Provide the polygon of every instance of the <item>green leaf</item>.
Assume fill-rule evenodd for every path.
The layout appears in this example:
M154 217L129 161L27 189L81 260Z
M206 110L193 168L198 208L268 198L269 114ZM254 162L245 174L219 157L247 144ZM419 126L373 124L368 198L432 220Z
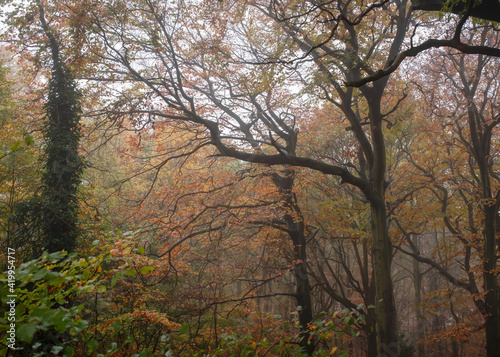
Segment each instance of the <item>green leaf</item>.
M47 275L48 271L46 268L42 268L36 272L32 278L33 281L37 281L42 279Z
M364 315L362 315L358 317L357 321L362 324L364 324L366 320Z
M88 280L90 276L91 272L90 274L89 270L85 269L87 270L84 270L83 275L83 280Z
M116 274L111 280L111 287L115 287L116 283L117 283L118 277Z
M144 267L140 269L141 274L145 275L149 273L154 270L154 267L146 266L148 267Z
M41 345L42 347L42 343L38 342L37 342L32 345L32 349L38 349Z
M64 349L63 357L73 357L75 353L75 351L73 347L71 346L67 346L65 350Z
M66 300L62 297L56 297L56 302L60 305L62 305L66 303L68 301Z
M144 254L145 253L145 249L141 247L137 249L137 254Z
M98 343L96 339L94 338L92 338L88 343L88 352L91 353L97 350L98 346Z
M28 324L24 324L18 327L16 331L16 335L19 340L23 342L30 343L32 340L35 333L37 329L38 324L36 323L30 323Z
M29 146L35 143L35 142L32 137L31 135L27 134L24 138L25 143Z
M20 140L17 140L12 146L10 150L12 152L13 152L18 149L21 143Z
M180 330L180 332L179 330L180 334L187 334L189 331L189 324L184 324Z
M80 332L87 328L89 325L88 321L84 320L79 320L76 327L77 331Z
M94 284L88 284L90 285L86 285L84 289L85 292L92 292L94 290L95 286Z
M110 347L107 351L107 353L112 353L118 350L118 344L116 342L112 342Z
M139 357L148 357L152 356L152 354L149 350L148 348L144 349L139 355Z
M126 269L125 272L125 274L131 276L135 276L137 272L135 269Z
M106 292L106 286L102 285L100 285L99 287L98 285L97 292L98 293L102 293Z
M46 274L45 273L44 280L45 282L50 284L53 286L61 286L64 282L64 277L59 275L59 273L48 270Z
M68 253L64 251L59 251L47 255L45 258L48 258L50 262L55 263L59 261L68 255Z
M62 351L64 347L62 346L53 346L51 349L51 353L55 355L57 355Z
M121 322L118 320L116 320L113 324L112 326L114 331L117 332L119 332L122 328Z

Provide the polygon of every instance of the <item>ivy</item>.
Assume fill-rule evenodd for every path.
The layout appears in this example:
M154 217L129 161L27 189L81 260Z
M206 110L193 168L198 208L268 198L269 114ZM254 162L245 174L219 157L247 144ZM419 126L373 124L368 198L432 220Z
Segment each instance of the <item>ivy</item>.
M80 118L81 110L79 104L80 95L77 90L75 82L68 68L60 60L53 64L52 76L49 85L48 100L45 107L47 115L46 125L44 129L46 144L44 155L45 159L45 171L42 178L43 185L42 200L44 208L44 219L42 247L50 252L65 250L70 252L74 251L78 232L77 220L78 206L77 190L80 183L83 169L83 161L78 152L79 140L81 136L80 127Z

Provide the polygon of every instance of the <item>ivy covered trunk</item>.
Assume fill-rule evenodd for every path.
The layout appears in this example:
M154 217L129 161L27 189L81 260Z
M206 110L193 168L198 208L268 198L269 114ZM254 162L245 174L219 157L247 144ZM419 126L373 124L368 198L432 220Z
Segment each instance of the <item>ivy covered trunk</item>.
M61 59L59 52L59 46L52 30L45 21L43 5L39 4L40 21L48 39L52 57L52 72L49 84L48 99L45 107L47 115L44 131L46 144L45 149L45 171L43 175L43 189L42 193L43 211L43 233L41 245L43 249L52 252L63 250L70 252L74 251L78 232L77 223L78 205L77 192L83 165L82 160L78 153L80 135L80 116L79 95L73 78L70 71Z

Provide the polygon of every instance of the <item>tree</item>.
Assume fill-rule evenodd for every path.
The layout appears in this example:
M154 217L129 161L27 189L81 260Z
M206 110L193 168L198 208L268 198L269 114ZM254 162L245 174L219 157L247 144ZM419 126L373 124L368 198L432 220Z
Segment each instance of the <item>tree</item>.
M330 7L326 5L285 3L256 3L251 6L241 2L234 8L225 3L204 5L184 3L175 8L152 1L136 1L111 4L93 4L87 13L93 16L88 22L89 49L101 60L97 68L105 68L110 90L114 83L134 83L136 103L125 112L136 114L138 123L142 120L181 122L200 132L196 145L214 145L220 155L259 164L300 166L338 177L360 190L370 204L373 240L372 246L377 294L379 354L397 346L396 313L392 291L391 272L392 247L388 232L385 199L386 183L386 159L383 122L397 108L383 108L383 96L388 83L387 77L370 86L364 86L359 94L351 89L341 88L343 80L358 79L368 63L391 62L402 46L409 19L405 0L388 7L340 3ZM344 112L360 148L358 167L345 166L316 158L301 156L301 151L295 149L300 128L298 117L305 115L299 103L309 100L306 96L294 95L287 86L294 83L309 85ZM313 71L304 67L292 72L283 63L308 57L317 68ZM381 16L387 20L381 28L356 25L362 20L373 21ZM302 24L303 19L313 13L317 14L317 29L309 35L313 24ZM128 105L122 84L111 90L124 93L116 103ZM363 101L368 115L353 110L359 100ZM334 49L335 41L340 41L346 50L343 54ZM109 112L119 112L118 107L110 106ZM335 98L329 95L331 88L337 92ZM251 16L252 21L242 21L246 16ZM338 18L330 18L332 13L339 14ZM302 77L302 69L309 75ZM114 75L108 78L109 69Z
M19 208L35 194L40 184L38 173L42 168L39 161L41 137L40 102L34 99L39 95L31 89L24 80L21 66L17 66L12 53L5 48L4 56L1 61L2 65L0 72L0 126L1 132L0 141L0 241L5 250L9 247L17 249L19 259L30 255L33 245L29 235L23 235L23 230L17 219ZM24 115L19 115L20 111Z
M10 42L20 47L33 46L34 51L24 51L18 57L23 66L24 73L29 79L32 74L29 91L38 91L38 95L45 96L43 135L43 159L45 163L43 171L41 187L28 198L17 203L12 218L16 226L15 243L18 247L32 247L28 255L35 256L43 249L53 252L61 250L74 251L78 234L77 223L78 207L77 190L80 183L80 176L83 170L83 162L78 153L80 130L79 122L80 118L79 95L71 72L64 62L60 53L61 40L54 28L60 25L55 21L46 21L46 4L36 1L23 7L15 7L15 11L29 11L28 17L21 21L14 15L8 20L16 23L16 27L10 27ZM51 75L47 75L44 69L48 63L51 68ZM25 35L31 38L31 42L22 40ZM28 62L33 66L28 70Z
M44 131L46 140L45 155L45 169L42 180L43 188L41 196L43 207L43 231L42 248L50 252L65 250L72 253L75 249L78 232L77 222L78 204L77 192L84 163L78 153L80 134L79 122L81 110L79 106L79 95L71 72L60 57L59 45L54 33L45 20L45 11L42 3L38 1L39 13L39 19L48 41L51 52L52 66L51 78L49 82L47 103L45 107L47 112L47 123Z
M461 279L443 267L443 263L421 258L420 254L412 254L416 259L434 267L453 285L466 289L474 299L474 303L485 320L487 355L498 356L499 328L497 285L497 246L498 178L495 172L496 158L493 149L496 145L494 133L498 124L498 116L496 103L498 96L498 59L482 55L468 56L442 51L424 67L426 73L420 77L419 84L424 94L429 100L429 123L425 124L430 136L438 135L440 139L434 143L438 147L443 147L442 154L435 153L436 164L446 163L446 168L439 169L424 162L423 158L414 147L412 155L408 150L409 160L414 166L431 184L427 187L440 201L443 224L465 253L460 261L465 274ZM479 34L481 39L481 45L490 46L496 37L491 37L487 28L477 28L463 34L471 39ZM483 290L478 282L483 279ZM424 143L433 139L425 138Z
M421 53L430 49L444 47L457 50L465 54L479 54L496 57L500 57L500 50L495 44L483 45L475 43L474 38L468 38L469 41L462 41L462 35L463 31L468 29L468 21L472 15L492 21L498 21L498 3L494 0L488 0L479 2L479 7L476 2L469 0L464 3L457 1L453 1L449 4L442 1L415 1L412 9L419 10L439 10L442 4L444 12L459 13L459 18L447 32L446 37L442 38L428 38L427 34L421 37L426 39L417 44L413 41L417 38L419 23L416 21L411 42L409 48L404 49L381 69L375 72L367 73L364 78L348 82L347 85L357 86L361 86L372 81L382 78L396 71L402 64L405 59L418 56ZM496 31L494 23L487 23L486 27L490 33L494 35Z
M475 164L471 169L479 172L473 178L479 192L479 205L478 209L481 213L481 228L477 228L477 234L483 234L482 251L484 291L484 302L478 306L486 321L485 326L487 342L487 354L492 356L500 354L500 324L497 273L497 256L498 252L496 224L499 204L499 192L492 181L499 181L493 167L495 162L492 153L492 138L500 117L496 110L495 102L498 94L498 84L496 80L499 68L496 60L484 56L479 54L472 69L466 62L464 56L458 57L450 56L451 70L449 71L441 66L444 75L451 88L457 91L463 103L467 103L467 107L459 109L466 118L468 133L459 121L455 121L459 139ZM488 41L487 33L483 30L481 36L484 42Z
M36 165L36 154L33 148L34 139L28 131L29 124L16 115L23 100L24 94L20 88L14 85L14 79L16 75L5 58L0 63L0 128L2 134L0 138L0 212L1 243L3 248L14 247L15 225L13 214L17 204L35 191L38 183L33 174L33 169ZM31 123L31 129L36 127L35 123ZM14 94L20 92L19 96Z
M405 84L394 75L391 80L376 68L393 66L403 59L397 54L413 55L410 50L449 44L465 51L495 52L494 48L469 41L464 48L461 36L466 25L462 22L448 32L452 42L435 42L414 46L421 23L411 21L408 1L355 2L275 1L198 2L190 1L174 4L149 0L106 2L70 1L56 11L59 27L68 29L71 36L57 38L67 49L75 48L87 69L78 72L82 81L97 83L87 88L91 98L100 98L91 115L106 117L108 126L123 126L123 118L130 119L128 130L141 132L134 140L137 151L125 153L133 164L139 163L138 150L148 158L140 192L131 192L128 200L137 199L136 218L122 206L117 215L130 218L123 226L156 223L166 239L157 243L151 253L167 256L179 251L204 257L197 266L195 257L187 259L197 270L226 276L220 265L231 249L223 246L222 242L241 242L242 237L254 237L261 245L268 236L274 239L286 237L293 251L290 265L285 265L286 259L278 258L272 262L294 272L297 302L303 309L299 317L304 329L313 319L310 277L326 286L333 280L342 278L335 269L329 276L321 276L321 269L335 263L350 268L349 259L354 256L363 264L359 274L364 286L355 292L377 305L376 316L372 314L366 328L371 329L376 318L377 347L369 346L370 355L398 352L398 327L392 275L393 243L399 244L405 237L417 259L419 248L410 246L415 235L405 228L413 223L410 216L394 218L398 208L420 189L405 185L406 175L392 172L405 150L391 151L391 138L402 139L396 122L406 120L410 114L403 107L407 97ZM308 226L307 206L299 205L297 183L303 169L350 188L342 192L369 206L368 226L352 223L351 229L358 234L370 234L371 240L357 243L355 234L342 236L353 240L352 250L347 251L344 242L313 245L314 251L328 256L325 265L311 268L307 250L312 238L319 237L317 227ZM223 282L201 279L193 290L200 305L211 299L207 306L213 313L213 333L217 344L219 340L218 316L224 293L235 283L233 275ZM331 125L323 125L324 132L335 144L321 150L310 150L315 144L306 133L318 110L336 107L335 118L324 116L325 123L333 122L343 135L335 136ZM201 153L232 161L249 171L237 174L226 168L222 171L227 177L207 178L203 163L216 161L196 158ZM260 172L251 199L230 192L228 178L246 182L248 172ZM163 133L176 144L157 151L144 137ZM203 174L185 177L175 172L174 162L180 166L192 164ZM332 292L329 296L353 307L352 295ZM255 291L267 281L267 277L254 276L249 291ZM259 205L257 192L274 195L272 203L266 201ZM312 354L312 346L306 341L312 333L304 332L303 346ZM442 201L448 201L445 193L434 185L433 190ZM153 192L164 197L161 201L142 199ZM472 259L476 257L464 239L465 254ZM397 224L402 236L390 234L391 225ZM456 280L457 286L474 288L471 277L469 284ZM330 230L323 230L321 240L329 239ZM358 277L348 276L349 284L356 285ZM360 85L359 89L344 86L345 82ZM320 217L326 227L335 221ZM202 285L209 287L210 297L203 293ZM412 35L407 35L411 23L416 24ZM251 164L261 164L261 169L249 168ZM243 223L253 228L244 233ZM238 220L238 229L223 220L233 223ZM369 258L374 270L371 280ZM467 192L464 202L472 202ZM170 199L176 200L171 206L165 203ZM143 237L153 238L152 230ZM201 240L191 243L193 236Z
M306 241L309 231L306 226L294 191L295 171L290 168L279 170L271 169L253 169L244 163L231 163L221 157L217 160L209 157L214 153L207 147L197 148L195 153L184 141L196 138L196 133L180 132L164 123L156 122L149 133L130 134L120 151L123 158L122 165L127 167L127 174L120 186L120 196L127 198L120 207L127 207L121 227L144 226L149 231L153 225L160 232L146 238L155 248L151 251L165 259L182 246L186 252L190 246L197 253L200 242L206 242L203 247L217 243L213 251L218 255L206 256L207 268L224 271L226 266L237 266L249 286L239 290L240 295L244 289L243 297L233 296L232 300L264 299L283 297L294 297L301 308L298 314L299 321L305 330L300 342L305 349L314 349L315 343L305 331L314 320L307 264ZM239 252L237 256L257 255L258 265L250 269L255 263L244 258L239 264L231 262L231 255L224 246L243 245L238 241L244 236L249 242L246 253ZM281 291L278 285L274 294L266 294L272 284L284 275L289 279L289 271L293 272L297 292L291 294L287 283L285 291ZM269 253L273 249L260 247L270 240L276 241L286 248L274 257ZM220 296L211 298L219 300L228 293L228 285L235 284L234 277L228 277L228 283L215 282L220 288ZM137 221L131 222L129 209L136 212ZM222 302L211 304L220 314ZM167 245L158 237L163 235L170 237ZM130 124L132 132L133 124L122 122L122 128ZM248 270L255 271L254 276L243 272ZM258 258L259 254L266 255L266 259ZM226 262L222 254L229 254ZM295 150L291 144L286 150ZM210 167L206 167L207 160L211 161ZM277 262L284 266L277 269ZM211 267L217 261L217 268ZM290 244L293 251L288 252Z

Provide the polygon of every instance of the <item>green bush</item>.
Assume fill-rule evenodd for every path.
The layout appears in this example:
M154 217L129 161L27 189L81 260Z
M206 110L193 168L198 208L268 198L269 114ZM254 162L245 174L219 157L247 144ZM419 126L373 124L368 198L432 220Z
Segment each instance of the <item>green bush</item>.
M83 305L75 305L75 297L92 292L103 292L105 288L101 283L102 271L101 264L105 255L85 259L65 252L58 252L50 254L45 253L38 259L24 263L14 270L15 281L9 278L13 271L0 273L0 294L2 298L2 310L0 310L0 335L1 343L9 348L0 351L0 356L7 356L7 351L13 347L18 349L15 355L24 356L73 356L75 352L72 344L85 336L83 333L88 326L88 322L80 318L78 314L82 311ZM15 340L13 336L13 328L15 332ZM89 343L89 349L93 347Z

